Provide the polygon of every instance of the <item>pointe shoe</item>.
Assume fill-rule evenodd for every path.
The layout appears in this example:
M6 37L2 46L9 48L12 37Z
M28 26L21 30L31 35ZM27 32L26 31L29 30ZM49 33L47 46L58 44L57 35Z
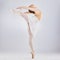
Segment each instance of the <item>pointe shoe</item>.
M31 52L32 56L32 58L33 60L35 56L34 52Z

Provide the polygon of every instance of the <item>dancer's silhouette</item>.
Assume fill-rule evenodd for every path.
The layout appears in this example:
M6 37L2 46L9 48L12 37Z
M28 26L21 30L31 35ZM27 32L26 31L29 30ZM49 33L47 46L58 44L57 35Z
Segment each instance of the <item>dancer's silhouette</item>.
M31 49L32 59L33 59L35 54L34 53L33 44L32 46L32 41L34 37L36 32L37 32L37 28L36 27L37 25L40 21L42 17L42 14L40 10L33 4L32 4L28 6L22 6L15 8L17 9L12 9L12 11L18 14L24 18L26 20L28 28L29 38L29 44ZM25 12L23 12L21 11L24 9L29 10Z

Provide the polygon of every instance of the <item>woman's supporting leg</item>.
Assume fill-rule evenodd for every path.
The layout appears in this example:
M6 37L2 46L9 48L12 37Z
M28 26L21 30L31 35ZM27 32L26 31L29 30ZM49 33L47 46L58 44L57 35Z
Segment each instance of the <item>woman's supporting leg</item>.
M31 51L32 57L33 60L34 56L34 52L32 40L33 40L33 35L31 31L29 22L28 17L26 14L22 13L22 15L25 19L27 23L28 27L29 39L29 46L30 46L32 53Z
M34 58L34 54L33 43L32 44L33 39L33 35L31 31L29 23L28 22L28 27L29 39L29 45L31 49L32 59Z
M31 31L29 22L28 17L26 14L22 13L21 14L25 19L27 23L28 27L29 39L29 45L31 49L32 53L31 51L32 56L32 60L34 57L34 52L32 40L33 40L33 36Z
M33 35L31 31L29 22L28 17L27 15L22 13L22 15L25 19L27 23L28 27L29 39L29 45L31 49L32 59L34 58L34 52L32 40L33 40Z
M19 11L17 11L13 9L13 12L16 13L20 15L26 20L28 27L29 39L29 45L31 49L32 53L31 51L32 56L32 60L34 57L34 52L32 40L33 40L33 36L31 31L29 22L28 17L26 14Z

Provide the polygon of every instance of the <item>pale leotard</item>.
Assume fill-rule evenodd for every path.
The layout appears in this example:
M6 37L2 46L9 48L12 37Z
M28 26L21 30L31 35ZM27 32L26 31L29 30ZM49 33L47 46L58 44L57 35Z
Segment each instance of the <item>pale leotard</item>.
M30 27L31 31L33 35L33 37L35 37L39 29L40 24L39 26L40 22L37 17L33 14L29 14L26 16L28 16Z

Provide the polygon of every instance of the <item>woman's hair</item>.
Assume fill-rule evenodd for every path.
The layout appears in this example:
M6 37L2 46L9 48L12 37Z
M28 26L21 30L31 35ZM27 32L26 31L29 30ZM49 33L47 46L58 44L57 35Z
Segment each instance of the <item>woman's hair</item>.
M28 10L29 12L35 14L35 12L31 10Z

